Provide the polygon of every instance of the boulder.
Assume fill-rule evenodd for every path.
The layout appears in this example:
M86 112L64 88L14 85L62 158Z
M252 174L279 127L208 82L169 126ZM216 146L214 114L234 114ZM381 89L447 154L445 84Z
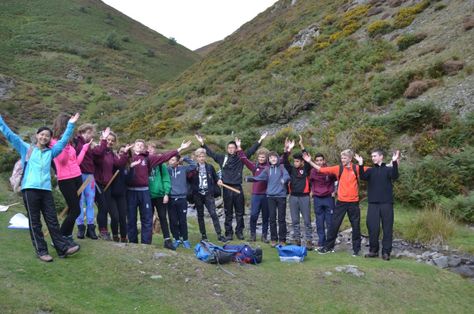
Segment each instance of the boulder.
M10 92L15 86L15 81L12 79L2 75L0 75L0 100L5 100L10 98Z
M474 267L472 266L463 265L459 267L457 267L452 269L452 271L457 273L463 277L466 278L474 278Z
M441 257L434 258L433 261L437 267L438 266L439 268L443 268L443 269L448 267L448 257L446 256L439 256Z
M448 259L448 266L451 267L458 267L461 263L461 258L460 258L456 256L450 256Z
M302 48L306 46L310 45L313 43L313 39L319 36L320 34L319 25L315 24L313 24L302 30L295 36L291 45L290 44L290 48Z
M388 3L389 6L393 8L396 7L400 6L404 1L402 0L389 0Z

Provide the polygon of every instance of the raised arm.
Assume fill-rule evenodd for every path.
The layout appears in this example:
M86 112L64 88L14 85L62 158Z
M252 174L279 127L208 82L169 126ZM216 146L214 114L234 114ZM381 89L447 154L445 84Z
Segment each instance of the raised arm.
M400 151L398 150L393 154L392 159L392 171L388 173L390 173L390 177L393 181L394 180L398 179L399 175L398 168L398 161L400 157Z
M69 141L70 138L73 134L75 124L79 118L79 113L77 113L73 116L72 116L68 122L67 126L65 131L58 142L51 148L52 156L54 158L60 154L65 147Z
M246 181L248 182L263 181L268 181L268 167L257 176L252 176L246 177Z
M16 134L10 129L4 121L1 115L0 116L0 130L4 135L6 138L23 158L26 154L30 145L26 143Z
M79 166L82 162L89 148L92 141L92 138L90 142L80 146L82 146L82 147L78 155L77 156L77 163Z

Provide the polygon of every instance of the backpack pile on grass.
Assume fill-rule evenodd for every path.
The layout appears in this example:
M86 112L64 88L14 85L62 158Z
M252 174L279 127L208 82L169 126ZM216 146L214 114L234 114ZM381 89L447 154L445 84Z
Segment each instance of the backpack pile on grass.
M277 245L276 248L278 251L279 257L281 262L298 263L303 262L305 257L306 255L307 257L307 249L305 246L289 245Z
M247 244L219 246L207 241L202 241L195 245L194 251L197 258L204 262L212 264L224 264L232 262L236 262L242 264L258 264L262 262L263 252L261 248L253 248Z

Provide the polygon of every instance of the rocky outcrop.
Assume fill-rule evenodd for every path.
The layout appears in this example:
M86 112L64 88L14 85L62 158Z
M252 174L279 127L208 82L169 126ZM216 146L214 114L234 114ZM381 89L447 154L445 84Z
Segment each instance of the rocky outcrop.
M15 88L15 81L11 78L1 75L0 76L0 100L5 100L10 98L11 96L11 90Z
M314 38L318 37L320 34L320 29L318 24L313 24L302 30L294 37L293 41L290 46L290 48L296 47L301 48L312 44L314 40Z

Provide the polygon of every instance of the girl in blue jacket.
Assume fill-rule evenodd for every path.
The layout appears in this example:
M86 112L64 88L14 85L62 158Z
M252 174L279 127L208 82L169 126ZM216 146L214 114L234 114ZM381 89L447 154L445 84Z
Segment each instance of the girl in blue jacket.
M54 259L49 255L47 245L42 230L41 218L40 214L42 213L53 242L55 249L60 257L66 257L79 251L80 246L63 237L60 231L52 193L50 170L52 159L59 155L67 144L69 139L73 133L75 122L79 119L79 114L77 113L69 119L66 129L60 140L53 147L49 147L52 134L52 130L46 127L39 128L36 134L36 145L31 145L26 143L7 126L0 114L0 130L15 149L20 154L23 167L23 174L21 182L21 189L25 206L28 214L30 235L37 255L40 260L46 262L50 262Z

